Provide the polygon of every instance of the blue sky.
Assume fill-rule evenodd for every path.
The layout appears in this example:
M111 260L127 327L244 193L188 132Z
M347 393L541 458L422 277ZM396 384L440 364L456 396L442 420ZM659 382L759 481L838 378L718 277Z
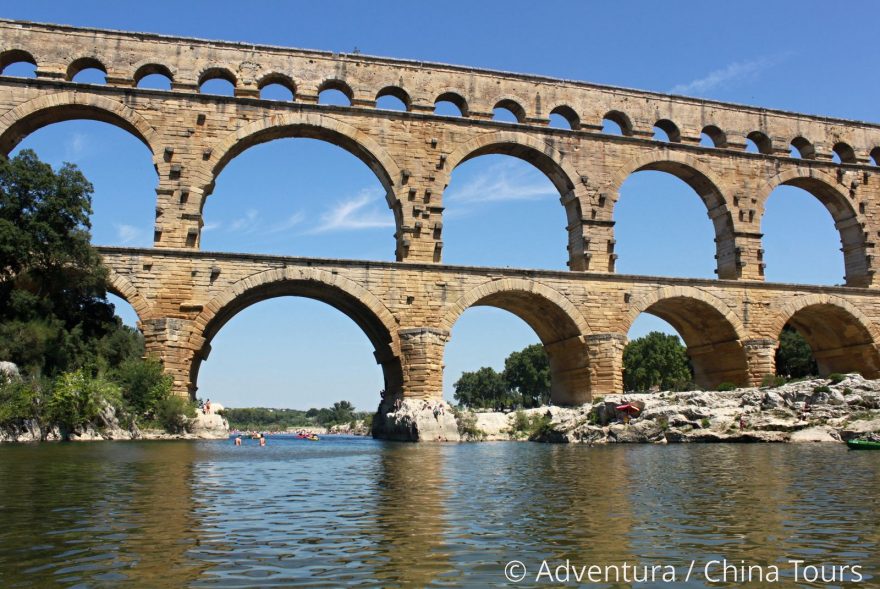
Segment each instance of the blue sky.
M877 122L876 25L880 20L880 3L848 2L845 10L826 2L708 2L355 2L209 1L129 3L84 1L65 3L34 0L0 9L0 17L340 51L444 62L538 74ZM384 260L393 260L393 222L377 179L362 162L339 148L312 139L283 139L243 152L224 169L206 206L202 249ZM201 369L198 394L230 406L312 407L347 398L363 409L375 408L382 380L367 339L350 319L322 303L288 297L253 305L231 320L213 340L211 358ZM483 156L457 167L444 197L444 260L453 264L565 269L565 215L553 185L530 165L504 156ZM19 148L32 148L55 166L66 160L79 165L95 185L93 231L95 244L150 246L156 180L148 152L136 139L119 129L96 122L72 121L43 128L25 139ZM697 195L679 180L656 172L639 172L625 181L615 213L619 272L713 278L713 228ZM820 284L841 284L844 271L840 244L830 216L817 200L796 188L781 187L771 196L763 226L768 280ZM531 329L515 316L489 307L468 310L454 327L446 355L445 394L451 400L452 384L462 372L487 364L501 369L506 354L538 341ZM634 338L653 329L672 330L660 320L643 314L629 335ZM123 302L119 312L131 323L134 315Z

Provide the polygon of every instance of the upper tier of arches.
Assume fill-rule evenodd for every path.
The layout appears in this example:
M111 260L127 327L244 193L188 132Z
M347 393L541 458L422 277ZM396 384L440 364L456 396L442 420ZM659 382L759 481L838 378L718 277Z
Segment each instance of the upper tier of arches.
M198 91L206 81L221 79L231 84L233 97L261 98L261 90L272 83L285 87L294 101L317 103L319 94L328 90L341 91L353 108L376 108L378 99L390 95L401 101L404 112L433 113L435 103L449 101L457 106L462 117L489 121L498 107L512 115L501 120L513 125L550 125L562 132L599 132L606 120L614 121L625 135L643 139L652 139L656 127L671 141L712 149L723 149L830 162L846 165L880 165L880 129L839 121L655 94L647 101L631 101L636 92L549 80L536 93L534 80L521 80L522 76L421 64L392 65L383 60L353 56L337 56L308 59L294 50L287 54L254 51L244 62L231 51L212 48L209 59L192 58L191 63L178 56L164 58L148 39L133 37L128 42L149 58L120 60L115 56L121 52L93 44L56 54L56 48L37 42L32 49L26 40L12 39L0 51L0 73L11 64L23 62L36 66L36 76L73 81L78 72L90 68L106 74L106 85L137 87L146 76L166 77L172 91ZM428 83L415 73L423 68L432 72ZM37 35L60 33L34 30ZM361 67L337 67L350 63Z

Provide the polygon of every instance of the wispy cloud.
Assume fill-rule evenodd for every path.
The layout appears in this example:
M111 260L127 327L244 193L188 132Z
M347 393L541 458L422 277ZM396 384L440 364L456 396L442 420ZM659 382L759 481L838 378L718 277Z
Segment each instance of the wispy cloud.
M339 231L394 227L393 215L387 210L383 210L383 193L379 190L362 190L357 196L337 203L333 208L321 215L320 221L317 225L306 232L310 234Z
M83 133L74 133L67 141L65 145L65 160L73 162L80 159L85 155L90 145L89 136Z
M252 233L258 229L259 219L259 212L255 209L250 209L245 212L244 216L238 218L229 223L228 230L229 232Z
M215 222L205 223L202 228L202 232L214 231L222 227L222 222Z
M268 228L267 233L273 234L287 231L300 224L305 220L305 215L302 211L291 214L287 219Z
M741 61L732 63L723 68L717 69L703 77L684 84L679 84L670 89L670 93L675 94L701 95L716 89L729 86L756 79L762 72L777 65L790 57L791 53L787 52L782 54L748 61Z
M444 196L444 201L475 204L488 202L534 200L549 198L558 198L559 194L557 190L548 179L525 166L517 165L513 163L505 162L490 166L482 173L472 178L466 183L459 185L453 184Z
M124 224L116 224L115 226L118 240L123 246L142 241L146 235L145 231L135 226Z

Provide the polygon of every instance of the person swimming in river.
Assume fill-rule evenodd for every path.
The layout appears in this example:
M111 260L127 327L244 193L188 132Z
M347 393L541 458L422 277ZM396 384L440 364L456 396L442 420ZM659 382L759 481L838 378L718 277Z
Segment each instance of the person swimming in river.
M265 436L261 433L259 437L259 444L262 448L262 446L266 446L266 440Z
M240 435L235 438L234 443L237 446L241 446L242 444L242 439Z

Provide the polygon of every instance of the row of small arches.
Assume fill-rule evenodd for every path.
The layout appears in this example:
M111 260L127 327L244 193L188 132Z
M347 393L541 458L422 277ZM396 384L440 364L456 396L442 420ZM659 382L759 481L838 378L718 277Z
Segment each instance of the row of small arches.
M198 81L199 92L207 94L233 96L238 83L236 76L227 68L213 67L202 72ZM294 101L297 89L294 80L286 74L271 73L262 77L257 84L260 98L269 100ZM106 84L106 67L98 60L90 56L74 60L68 67L65 78L70 82ZM161 64L150 63L140 66L135 72L133 78L136 87L164 90L172 89L173 74L169 68ZM36 60L24 50L10 50L0 54L0 74L35 77ZM326 105L351 106L354 100L354 91L346 82L338 79L325 80L318 89L318 103ZM379 91L375 97L376 107L387 110L410 111L413 106L409 94L399 86L387 86ZM465 117L470 115L467 100L456 92L445 92L436 97L434 112L439 115ZM497 102L493 108L493 121L522 124L527 122L527 114L523 106L507 97ZM623 111L613 110L605 114L602 120L602 132L629 137L634 134L634 124ZM549 127L578 131L582 121L574 109L566 105L559 105L549 112ZM653 125L653 140L679 144L683 137L678 126L670 119L660 119ZM728 135L716 125L708 125L701 130L700 145L709 148L729 148ZM770 137L762 131L754 131L745 136L745 152L771 154L775 151ZM802 135L790 140L790 157L801 159L817 159L816 147ZM855 148L844 142L838 142L832 148L832 162L851 164L859 163ZM880 145L868 154L872 164L880 166Z

